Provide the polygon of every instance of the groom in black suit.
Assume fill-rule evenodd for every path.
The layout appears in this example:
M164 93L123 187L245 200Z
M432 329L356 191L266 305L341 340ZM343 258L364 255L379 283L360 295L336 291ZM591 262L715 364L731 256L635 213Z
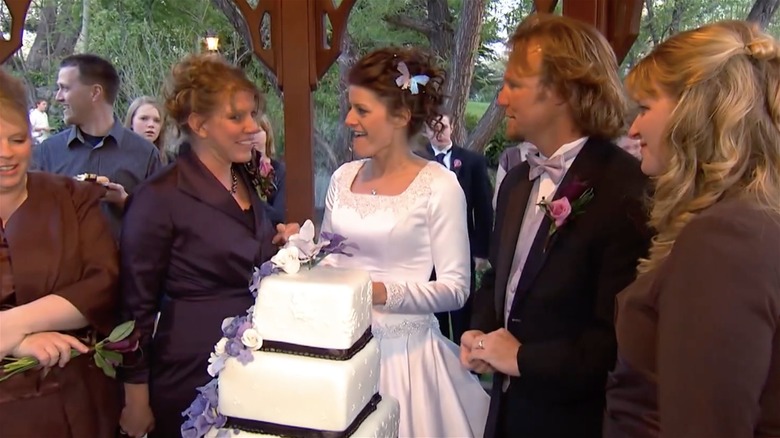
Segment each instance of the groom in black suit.
M457 343L465 331L469 329L475 283L475 268L483 268L487 263L489 242L493 224L492 189L488 175L486 161L484 156L454 144L451 139L451 123L448 115L443 115L437 129L426 126L425 133L430 142L422 155L425 158L436 161L456 174L465 195L467 207L466 213L471 255L471 292L463 308L453 311L436 314L443 335L450 337ZM452 333L450 333L450 321L452 326Z
M649 185L636 160L608 139L617 138L623 128L626 104L617 72L616 56L603 36L592 26L562 16L532 15L519 26L510 40L511 51L498 103L506 108L508 138L524 138L537 148L528 153L527 161L509 170L499 190L489 259L492 265L475 296L472 328L461 339L461 360L465 366L480 373L495 372L485 437L555 437L600 438L607 372L616 364L616 341L613 323L616 295L634 279L638 258L645 255L650 239L642 200Z

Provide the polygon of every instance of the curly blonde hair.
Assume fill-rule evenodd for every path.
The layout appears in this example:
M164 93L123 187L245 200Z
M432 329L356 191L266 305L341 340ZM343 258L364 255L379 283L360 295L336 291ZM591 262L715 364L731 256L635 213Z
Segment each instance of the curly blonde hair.
M626 79L627 88L635 99L655 98L663 94L678 102L668 119L662 138L669 157L668 166L664 173L656 177L656 189L651 204L650 224L656 231L648 258L640 260L639 273L645 273L656 268L669 254L679 233L694 217L726 196L742 196L780 215L780 47L776 41L753 24L740 21L723 21L677 34L658 46L634 67Z
M607 40L595 27L573 18L549 14L538 13L529 16L520 24L508 41L512 52L527 53L529 44L537 44L541 47L542 61L540 76L541 83L567 100L577 127L586 135L610 139L619 137L625 132L627 101L618 73L618 64L615 54ZM521 59L521 63L528 64L527 60ZM529 65L521 65L525 69L529 69Z

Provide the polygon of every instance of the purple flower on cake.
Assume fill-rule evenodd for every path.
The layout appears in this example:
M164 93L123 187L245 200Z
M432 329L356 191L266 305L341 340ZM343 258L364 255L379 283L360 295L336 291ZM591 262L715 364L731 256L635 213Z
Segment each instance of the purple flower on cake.
M326 256L332 254L338 254L350 257L354 255L345 251L349 248L359 249L358 245L354 243L344 243L348 239L341 235L334 233L322 232L320 237L328 242L321 250L321 253L325 254Z
M207 384L198 388L198 395L189 407L182 415L187 418L181 426L181 434L183 438L199 438L205 436L212 428L221 429L226 423L226 418L219 413L218 406L218 381L214 379ZM216 437L225 436L229 436L229 431L219 431Z

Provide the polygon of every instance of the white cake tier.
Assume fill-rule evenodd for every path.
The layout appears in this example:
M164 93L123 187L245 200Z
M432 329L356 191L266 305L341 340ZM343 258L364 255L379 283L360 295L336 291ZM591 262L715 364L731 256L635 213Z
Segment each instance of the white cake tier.
M372 339L365 347L349 360L341 361L259 351L253 353L254 360L244 366L234 358L227 359L225 368L220 372L218 390L220 412L226 416L319 430L340 431L345 430L368 403L373 395L378 392L380 361L378 341Z
M351 438L397 438L399 433L399 418L400 412L398 402L393 398L389 396L383 396L381 402L377 405L377 409L372 413L362 422L360 426L351 436ZM274 437L274 435L261 434L241 431L229 431L228 436L242 438L255 438ZM217 436L218 430L213 429L205 435L208 438L213 438Z
M254 326L263 339L313 347L337 349L346 349L353 345L370 326L372 295L372 286L369 274L364 271L339 269L327 267L316 267L312 269L303 268L296 274L277 274L262 279L254 308Z

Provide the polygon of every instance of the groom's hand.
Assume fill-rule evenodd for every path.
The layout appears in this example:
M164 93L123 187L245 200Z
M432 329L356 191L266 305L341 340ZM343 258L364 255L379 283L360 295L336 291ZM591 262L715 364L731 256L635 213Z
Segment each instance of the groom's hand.
M480 374L491 373L495 370L485 361L473 358L472 351L476 347L477 339L485 336L484 332L476 330L465 331L461 338L460 347L460 359L463 366L468 369Z
M471 360L481 360L487 363L496 370L504 374L516 377L520 375L517 362L517 357L521 344L505 327L485 335L476 337L471 352Z

